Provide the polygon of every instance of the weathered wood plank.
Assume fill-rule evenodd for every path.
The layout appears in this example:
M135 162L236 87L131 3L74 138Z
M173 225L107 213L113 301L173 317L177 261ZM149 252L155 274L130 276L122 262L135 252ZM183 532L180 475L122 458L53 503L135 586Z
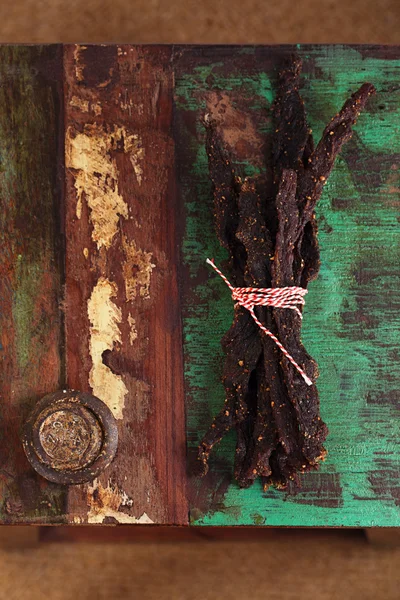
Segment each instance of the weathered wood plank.
M263 493L259 484L242 491L231 480L234 452L234 436L222 442L211 463L209 475L202 481L192 477L189 484L191 522L204 525L387 526L400 526L400 430L398 416L400 380L399 356L398 267L400 256L399 204L400 110L400 48L387 50L377 47L309 46L301 47L189 47L176 49L176 146L185 216L183 243L183 309L188 441L190 453L197 445L223 400L221 336L229 329L233 312L232 301L224 283L206 268L205 257L214 257L220 265L227 256L221 249L214 230L211 194L201 118L208 110L222 123L225 141L244 174L260 174L260 187L269 175L267 162L271 127L269 111L274 95L276 70L289 52L298 51L304 62L302 91L315 139L346 98L366 80L377 86L377 94L360 118L353 137L340 156L318 208L322 267L318 280L310 286L302 331L305 346L320 365L319 385L322 417L330 429L327 460L318 472L304 475L302 490L291 496L273 490Z
M215 236L202 119L207 110L223 123L225 141L245 173L268 177L270 119L268 109L274 97L276 67L291 47L199 47L67 46L64 50L66 201L66 299L61 302L63 213L61 176L64 134L62 118L62 58L59 46L0 48L0 156L1 161L0 264L0 394L0 523L186 523L184 403L180 295L178 291L179 245L182 251L182 282L188 446L194 449L222 400L220 340L232 319L232 301L222 281L210 274L204 262L207 255L222 263L225 257ZM211 464L207 479L189 481L191 521L197 524L220 525L400 526L399 403L400 376L398 330L399 192L400 48L306 46L298 49L304 61L303 92L315 138L351 91L367 79L375 84L379 92L359 121L356 134L339 159L319 206L322 269L307 298L302 339L320 365L321 414L329 426L328 459L319 472L305 475L302 490L292 497L273 491L263 494L258 485L244 491L231 484L233 440L223 442ZM66 384L70 387L95 393L110 406L119 423L120 443L117 458L105 474L91 484L65 490L36 476L24 458L19 431L28 411L40 397ZM63 372L62 306L66 318L67 378Z
M71 522L106 523L153 523L185 524L188 517L185 489L185 435L180 306L177 282L176 206L174 188L174 143L171 135L173 74L171 64L171 47L66 46L65 50L66 112L66 296L67 382L70 387L94 393L110 407L119 425L119 447L116 459L106 473L91 484L69 490L68 512Z
M42 396L59 388L62 380L62 317L59 305L61 297L61 269L60 259L61 243L59 216L62 199L62 50L60 46L2 47L0 51L0 332L1 339L0 354L0 523L64 523L65 505L65 491L62 487L47 483L33 471L25 457L20 440L21 428L28 413Z

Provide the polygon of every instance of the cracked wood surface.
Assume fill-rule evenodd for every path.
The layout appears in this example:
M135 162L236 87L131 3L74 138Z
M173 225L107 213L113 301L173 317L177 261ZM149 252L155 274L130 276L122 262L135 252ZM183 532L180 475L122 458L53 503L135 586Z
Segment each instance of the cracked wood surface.
M400 526L399 403L400 378L398 336L399 197L400 48L336 46L264 47L189 47L81 46L0 47L0 261L1 269L0 292L0 523L52 523L91 524L142 523L187 524L216 525ZM276 91L276 71L285 55L297 49L303 61L303 92L315 138L351 92L367 79L377 86L377 94L357 124L353 138L340 156L318 207L321 272L308 293L303 328L304 343L318 362L322 416L329 426L328 456L320 471L303 477L303 487L290 497L272 489L263 494L259 486L240 491L231 479L232 438L217 448L205 480L185 475L185 408L188 454L196 447L223 398L221 338L232 322L232 301L223 284L205 265L207 255L223 266L226 257L215 233L202 119L206 110L221 123L224 141L243 174L258 175L261 188L271 173L265 158L270 152L270 107ZM118 422L120 441L117 458L104 474L89 484L66 489L41 479L28 465L20 444L20 428L27 414L39 398L65 386L95 393L109 406Z

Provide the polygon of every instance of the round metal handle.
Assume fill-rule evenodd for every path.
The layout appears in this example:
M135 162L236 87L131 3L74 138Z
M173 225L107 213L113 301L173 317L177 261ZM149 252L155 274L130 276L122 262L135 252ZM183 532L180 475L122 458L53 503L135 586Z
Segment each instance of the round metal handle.
M110 464L116 453L118 442L117 424L110 410L101 400L89 394L71 390L57 392L47 395L39 401L25 424L22 441L26 456L34 469L43 477L53 482L61 484L77 484L93 480Z

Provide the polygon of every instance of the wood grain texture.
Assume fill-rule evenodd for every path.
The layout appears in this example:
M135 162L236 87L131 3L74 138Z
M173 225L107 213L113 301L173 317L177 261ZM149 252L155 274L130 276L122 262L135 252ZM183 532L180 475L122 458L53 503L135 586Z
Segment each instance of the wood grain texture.
M207 111L220 121L226 144L245 175L259 175L260 185L269 176L268 161L271 126L269 110L275 94L277 69L289 52L298 51L304 63L302 93L315 139L349 95L367 80L376 85L377 93L359 119L354 136L341 153L317 209L322 266L319 278L309 287L302 331L303 343L320 366L319 386L322 416L331 431L327 441L328 457L319 472L303 475L302 488L287 495L273 490L263 493L260 484L241 491L233 481L234 436L223 441L210 464L210 473L202 481L192 477L189 483L191 523L206 525L329 526L400 526L400 459L398 410L400 395L398 289L398 268L400 257L400 181L399 177L400 69L400 48L332 46L301 46L296 47L198 47L178 49L175 65L176 141L182 196L185 207L185 230L182 244L183 309L188 441L189 453L195 449L223 399L221 338L232 323L233 303L223 281L208 270L204 259L212 256L222 266L226 257L215 234L202 118Z
M27 415L39 398L60 387L62 379L62 314L60 309L62 268L60 261L61 246L58 214L62 205L61 185L63 156L62 143L62 47L16 47L0 47L0 334L1 338L0 355L0 523L64 523L66 493L62 487L47 483L32 470L24 454L20 438L21 428Z
M119 425L119 444L117 456L110 468L92 484L69 490L68 498L69 520L76 523L153 523L186 524L188 516L185 488L185 436L181 326L177 276L178 254L175 226L174 144L171 129L172 121L173 77L170 48L121 46L66 46L64 55L66 90L66 158L67 180L66 205L66 294L67 382L70 387L94 393L110 407Z

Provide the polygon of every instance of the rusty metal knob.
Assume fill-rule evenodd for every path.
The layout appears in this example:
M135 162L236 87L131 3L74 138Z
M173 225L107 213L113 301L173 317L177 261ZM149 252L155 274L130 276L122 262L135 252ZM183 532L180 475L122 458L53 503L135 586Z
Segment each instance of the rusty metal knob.
M33 468L43 477L53 482L61 484L77 484L93 480L110 464L115 455L118 443L118 432L116 422L109 408L94 395L73 391L60 391L47 395L39 401L24 426L22 442L27 457Z

